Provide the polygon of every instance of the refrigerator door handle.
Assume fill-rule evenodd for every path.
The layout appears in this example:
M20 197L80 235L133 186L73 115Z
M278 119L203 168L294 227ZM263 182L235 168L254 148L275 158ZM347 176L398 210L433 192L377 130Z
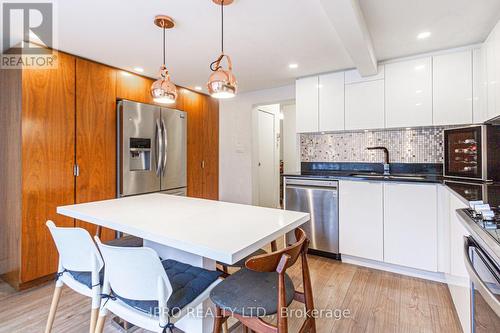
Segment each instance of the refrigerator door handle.
M166 170L167 166L168 145L168 141L167 137L168 137L167 129L164 119L162 119L161 122L162 127L163 143L162 163L162 175L165 175Z
M162 171L163 149L163 132L161 128L160 120L158 118L156 121L155 145L156 163L156 176L160 176Z

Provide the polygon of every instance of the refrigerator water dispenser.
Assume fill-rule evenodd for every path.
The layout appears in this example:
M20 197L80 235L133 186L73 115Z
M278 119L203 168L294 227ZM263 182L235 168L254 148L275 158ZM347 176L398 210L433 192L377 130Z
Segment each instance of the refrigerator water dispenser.
M130 138L130 148L129 159L130 171L151 171L151 139L141 138Z

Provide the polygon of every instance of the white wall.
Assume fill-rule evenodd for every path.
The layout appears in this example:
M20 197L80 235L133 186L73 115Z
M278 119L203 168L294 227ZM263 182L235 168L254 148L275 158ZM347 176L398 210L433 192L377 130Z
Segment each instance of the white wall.
M295 98L295 85L288 86L245 93L239 94L233 99L221 101L220 105L219 170L219 199L225 201L249 204L254 204L252 167L253 163L252 144L252 137L253 133L252 124L252 111L256 106L294 100Z
M288 105L283 105L281 109L283 116L283 126L282 135L283 151L284 173L296 172L300 171L300 167L299 148L300 147L299 136L296 132L296 111L295 104L290 104Z

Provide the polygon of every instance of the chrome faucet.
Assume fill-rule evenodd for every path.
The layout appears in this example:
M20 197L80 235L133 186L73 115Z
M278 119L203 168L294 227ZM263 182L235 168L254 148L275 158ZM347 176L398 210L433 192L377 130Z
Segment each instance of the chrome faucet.
M386 175L390 175L390 169L389 156L389 152L387 148L382 146L376 146L374 147L368 147L365 149L370 150L382 150L384 151L384 155L383 174Z

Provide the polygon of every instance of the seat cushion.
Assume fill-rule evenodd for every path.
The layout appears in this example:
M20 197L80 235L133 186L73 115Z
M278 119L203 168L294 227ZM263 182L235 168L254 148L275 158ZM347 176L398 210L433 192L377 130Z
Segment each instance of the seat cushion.
M81 283L85 285L89 288L92 289L92 281L91 272L81 271L83 272L76 271L72 271L68 270L67 272L76 280ZM103 268L100 272L99 276L100 284L101 285L103 284L104 276L104 270Z
M221 262L216 262L219 264L228 267L240 267L240 268L245 266L246 261L252 257L268 253L266 251L262 249L258 249L258 250L249 255L235 263L231 265L226 264Z
M170 310L169 313L171 315L175 314L195 299L213 283L217 280L221 273L216 271L212 271L190 265L170 259L161 261L172 287L173 291L166 304ZM131 306L141 311L149 314L158 315L158 301L140 301L127 299L116 295L116 297Z
M112 246L125 247L142 247L143 245L143 239L138 237L128 235L123 237L111 240L104 243L104 244Z
M242 315L256 317L260 317L274 314L277 312L278 292L278 273L274 272L258 272L245 268L231 275L211 290L210 297L213 302L219 307L225 310ZM288 306L293 300L295 292L293 282L289 276L285 274L286 301Z

